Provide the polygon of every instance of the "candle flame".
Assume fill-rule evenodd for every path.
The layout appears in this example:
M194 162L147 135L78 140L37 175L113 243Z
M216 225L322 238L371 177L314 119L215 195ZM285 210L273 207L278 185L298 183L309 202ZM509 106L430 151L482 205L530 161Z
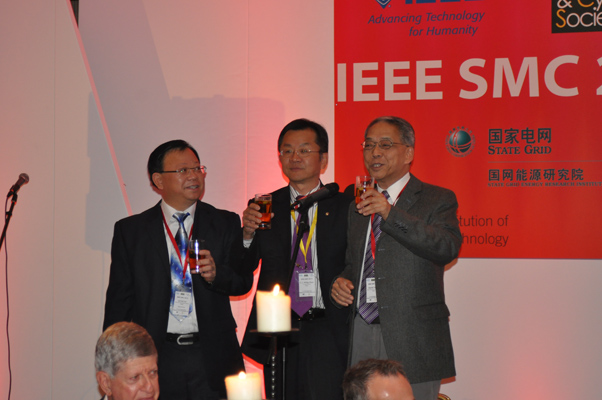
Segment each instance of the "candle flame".
M238 376L240 380L241 379L246 379L246 375L245 372L243 372L241 371Z
M277 296L280 290L279 286L277 283L274 287L273 291L273 295L276 296Z

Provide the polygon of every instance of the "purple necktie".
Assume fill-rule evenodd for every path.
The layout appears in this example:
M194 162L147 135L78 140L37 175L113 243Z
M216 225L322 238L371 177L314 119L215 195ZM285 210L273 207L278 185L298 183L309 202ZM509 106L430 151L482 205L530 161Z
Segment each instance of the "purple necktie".
M377 302L371 303L366 303L366 279L375 277L374 267L375 263L372 252L371 240L373 236L376 242L374 247L376 248L376 244L381 234L380 224L383 218L378 214L375 214L372 223L372 230L373 234L367 242L364 265L364 269L361 282L359 302L359 312L363 319L369 324L373 322L379 315ZM382 193L388 201L390 198L386 190L382 192Z
M299 297L299 286L298 279L300 273L313 273L312 260L312 253L310 245L307 241L309 232L306 230L303 235L302 240L305 244L305 248L307 256L307 261L300 248L298 252L290 284L288 293L291 299L291 307L301 318L313 305L313 299L311 296L303 297ZM292 242L291 257L297 238L297 233L300 215L298 216L296 223L296 227Z

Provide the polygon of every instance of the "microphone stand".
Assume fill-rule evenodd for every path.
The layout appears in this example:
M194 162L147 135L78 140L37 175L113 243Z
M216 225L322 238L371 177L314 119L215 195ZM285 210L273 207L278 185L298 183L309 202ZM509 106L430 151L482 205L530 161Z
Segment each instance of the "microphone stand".
M13 193L12 196L11 205L10 210L6 212L5 217L5 222L4 226L0 240L0 251L4 242L8 226L10 222L10 220L12 216L13 210L18 199L17 193Z

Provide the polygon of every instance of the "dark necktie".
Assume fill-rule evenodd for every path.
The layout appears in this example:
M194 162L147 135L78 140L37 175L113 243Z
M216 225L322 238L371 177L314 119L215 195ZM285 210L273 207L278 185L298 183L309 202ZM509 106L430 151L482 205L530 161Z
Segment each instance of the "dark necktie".
M365 300L367 296L366 283L367 278L374 278L375 274L374 270L375 262L372 252L371 240L375 240L374 247L376 250L376 245L382 232L380 226L382 218L379 214L375 214L372 223L372 234L367 242L364 265L364 269L362 277L359 301L359 312L363 319L369 324L373 322L379 315L377 302L369 303ZM386 190L382 192L382 193L388 201L390 198Z

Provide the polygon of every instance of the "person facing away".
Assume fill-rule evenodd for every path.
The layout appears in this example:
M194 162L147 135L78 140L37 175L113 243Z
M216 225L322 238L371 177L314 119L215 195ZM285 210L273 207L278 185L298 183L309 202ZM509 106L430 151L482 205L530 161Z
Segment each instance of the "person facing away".
M159 355L159 378L163 400L194 399L217 399L226 397L224 377L244 371L242 355L236 333L236 323L232 314L229 296L243 295L251 289L253 281L252 270L244 271L242 263L244 254L240 219L237 214L216 208L199 200L205 189L206 167L201 164L197 151L184 140L172 140L157 147L150 155L147 165L149 180L162 199L155 206L141 213L118 221L115 225L111 254L110 278L106 296L104 329L118 321L133 321L146 328L154 341ZM187 245L190 238L204 239L206 248L199 253L205 258L198 261L198 273L191 273L187 259Z
M412 389L401 364L393 360L367 359L359 362L347 370L344 376L342 387L344 395L344 400L414 400Z
M400 117L381 117L371 121L366 130L363 145L364 166L377 182L377 187L366 190L356 207L350 209L346 263L346 269L332 284L331 299L339 306L351 309L350 350L350 365L367 358L392 359L402 363L417 400L433 400L437 398L442 379L455 376L454 358L448 319L450 314L445 301L443 281L445 265L457 258L462 242L457 215L458 204L454 193L450 190L422 182L409 172L414 156L415 133L411 124Z
M95 352L95 361L96 377L99 387L105 394L102 400L157 400L159 396L159 389L157 359L157 351L152 339L146 330L137 324L130 322L120 322L112 325L103 332L97 342Z
M257 290L272 291L276 283L291 295L291 310L292 328L300 330L290 334L286 339L286 400L333 400L342 399L340 384L346 367L347 341L347 311L335 307L328 299L331 281L343 271L346 244L347 212L353 197L338 192L330 197L315 203L308 209L306 224L309 230L301 237L300 248L292 275L290 269L290 262L296 239L296 235L301 216L299 212L291 210L291 204L300 196L305 196L315 192L323 186L320 180L321 173L326 169L328 161L328 134L320 124L306 119L297 119L287 124L281 131L277 141L280 167L289 181L289 185L272 192L272 211L271 230L258 230L261 215L257 204L250 203L243 213L243 235L248 251L244 262L251 268L256 268L261 260L261 270L258 280ZM270 355L269 339L253 332L257 326L257 311L254 303L242 345L244 354L261 364L266 364ZM264 375L268 397L272 391L270 378L272 373L270 365L264 365ZM278 381L274 392L280 399L282 382Z

